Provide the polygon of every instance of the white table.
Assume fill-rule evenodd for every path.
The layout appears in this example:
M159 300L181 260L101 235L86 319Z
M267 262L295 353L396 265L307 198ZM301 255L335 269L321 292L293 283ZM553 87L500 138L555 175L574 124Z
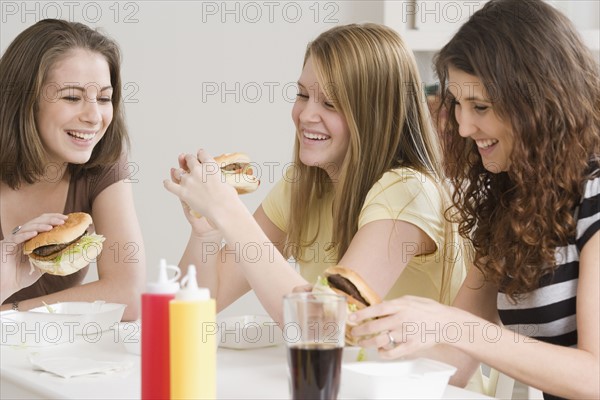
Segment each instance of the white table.
M109 398L128 399L140 399L140 356L129 352L123 343L123 335L116 335L115 331L106 331L96 343L78 338L73 342L46 347L0 346L0 398L55 399L105 399ZM289 399L288 390L286 354L284 346L278 346L249 350L218 349L218 397L225 399ZM106 375L96 375L66 379L44 372L34 370L28 360L29 355L36 352L46 354L75 355L109 361L122 361L132 365L125 370ZM447 386L443 399L490 399L483 395L451 386Z

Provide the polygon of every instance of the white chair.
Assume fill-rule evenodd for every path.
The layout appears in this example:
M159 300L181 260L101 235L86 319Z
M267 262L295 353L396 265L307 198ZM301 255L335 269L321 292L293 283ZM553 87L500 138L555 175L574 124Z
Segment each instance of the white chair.
M483 376L483 393L488 396L500 399L512 399L515 380L493 368L490 367L489 376Z
M481 364L470 379L465 389L475 392L481 393L487 396L499 399L512 399L515 381L511 378L495 369L489 367L489 366Z

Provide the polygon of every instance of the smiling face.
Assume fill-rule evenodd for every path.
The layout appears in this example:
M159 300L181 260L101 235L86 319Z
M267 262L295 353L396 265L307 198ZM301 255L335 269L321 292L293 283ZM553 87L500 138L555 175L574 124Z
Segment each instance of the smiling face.
M299 157L303 164L310 166L315 166L325 169L331 179L335 180L343 162L349 145L350 137L349 128L342 114L336 110L333 104L322 91L322 86L318 81L312 58L308 57L298 83L298 94L292 112L292 117L297 130L299 145Z
M43 87L36 118L36 123L50 162L82 164L89 160L95 145L100 141L113 118L112 91L109 66L105 58L100 54L77 48L55 63L50 70Z
M477 77L452 67L448 71L448 89L455 101L455 117L459 127L459 133L462 137L473 140L476 144L484 166L489 172L496 173L507 171L510 166L510 156L513 150L514 142L512 130L509 124L498 117L494 110L492 101L488 97L484 85Z

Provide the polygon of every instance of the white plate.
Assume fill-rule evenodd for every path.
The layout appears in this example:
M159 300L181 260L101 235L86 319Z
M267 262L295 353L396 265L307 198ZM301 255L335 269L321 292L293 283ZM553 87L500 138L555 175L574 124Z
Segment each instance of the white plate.
M222 318L217 321L218 329L218 343L219 347L235 349L249 349L265 347L281 344L283 341L281 329L277 325L269 316L245 315L233 317Z
M26 312L14 311L7 311L0 313L0 344L7 345L47 346L62 343L74 342L78 336L85 336L87 341L99 340L103 333L112 328L117 328L127 305L114 303L106 303L101 300L93 303L85 302L68 302L39 307Z
M456 371L455 367L436 361L424 358L391 362L379 362L371 361L342 364L342 376L341 395L345 398L396 399L441 399L450 378Z

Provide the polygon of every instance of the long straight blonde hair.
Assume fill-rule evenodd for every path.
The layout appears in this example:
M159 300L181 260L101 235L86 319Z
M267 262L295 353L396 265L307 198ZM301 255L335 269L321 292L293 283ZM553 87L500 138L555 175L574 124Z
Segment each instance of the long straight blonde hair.
M288 255L302 261L302 248L312 245L316 239L308 237L305 228L307 217L318 210L318 203L326 193L333 191L333 234L331 240L337 251L337 261L343 256L358 229L359 215L367 194L384 173L398 167L408 167L425 174L437 182L443 192L440 146L432 124L414 56L396 32L382 25L369 23L338 26L324 32L308 45L303 63L311 56L323 92L347 122L350 134L350 141L347 153L339 172L339 180L334 186L325 171L318 167L305 165L300 161L298 135L295 142L294 165L297 184L292 185L291 208L287 241ZM451 256L447 259L453 263L455 257Z

